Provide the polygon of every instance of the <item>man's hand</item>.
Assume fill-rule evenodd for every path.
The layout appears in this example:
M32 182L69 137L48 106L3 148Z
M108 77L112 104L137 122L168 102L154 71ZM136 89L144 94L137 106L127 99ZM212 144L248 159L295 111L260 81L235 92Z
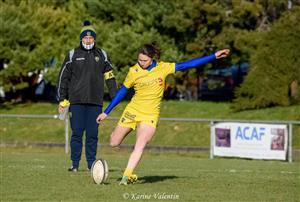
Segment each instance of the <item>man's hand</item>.
M102 113L99 115L98 116L96 120L97 123L100 124L100 122L105 120L108 115L106 113Z
M60 114L64 112L66 106L67 108L70 104L70 102L66 99L64 99L64 100L60 102L58 107L58 111Z
M65 110L63 106L59 105L58 107L58 111L60 114L64 112L64 110Z
M224 50L220 50L215 53L216 59L218 59L226 57L229 55L230 51L229 49L222 49Z

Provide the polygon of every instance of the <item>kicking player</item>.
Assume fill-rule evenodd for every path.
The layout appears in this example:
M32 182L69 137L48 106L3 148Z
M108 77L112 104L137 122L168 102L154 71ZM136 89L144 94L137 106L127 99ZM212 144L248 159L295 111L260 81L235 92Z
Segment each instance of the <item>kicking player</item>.
M135 93L130 102L126 107L116 127L112 133L110 139L110 145L113 147L120 145L123 140L131 131L136 129L136 142L133 150L129 158L128 163L123 175L120 185L125 185L137 181L137 176L133 174L133 170L135 169L141 158L144 150L147 144L153 137L155 133L160 111L160 106L163 95L165 84L165 79L169 74L173 74L178 71L183 71L191 68L195 68L211 61L229 56L229 49L218 50L215 54L178 63L169 63L160 61L156 61L160 58L160 49L154 44L146 44L139 50L138 57L138 63L130 68L122 87L119 90L114 98L104 112L99 115L96 120L99 123L105 119L111 111L125 96L129 88L134 87Z

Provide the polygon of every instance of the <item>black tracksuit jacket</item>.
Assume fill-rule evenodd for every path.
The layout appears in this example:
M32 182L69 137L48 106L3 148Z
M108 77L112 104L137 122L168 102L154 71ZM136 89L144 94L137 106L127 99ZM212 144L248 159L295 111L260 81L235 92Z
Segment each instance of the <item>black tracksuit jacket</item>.
M117 90L117 86L116 81L112 73L112 66L109 60L105 51L95 47L90 50L86 50L81 46L71 50L66 56L61 68L58 79L57 94L57 98L59 102L65 99L69 100L71 104L87 104L98 105L103 106L104 83L104 79L108 88L109 92L111 98L115 96ZM110 77L106 80L104 78L104 73L110 74Z

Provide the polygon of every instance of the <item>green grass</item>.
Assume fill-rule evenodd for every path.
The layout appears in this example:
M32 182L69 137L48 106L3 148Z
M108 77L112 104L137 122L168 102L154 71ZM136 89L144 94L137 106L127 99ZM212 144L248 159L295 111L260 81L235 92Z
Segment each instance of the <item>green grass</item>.
M189 154L159 154L146 152L136 171L140 179L139 183L125 187L117 185L129 155L127 151L100 150L101 157L107 160L110 168L108 183L104 185L97 185L93 183L84 160L78 173L72 173L65 171L69 165L69 157L63 153L63 149L13 148L1 148L1 201L121 201L139 201L136 197L150 197L149 201L162 201L154 198L158 195L172 195L180 200L161 200L165 201L288 201L300 201L300 163L288 163L280 161L247 160L237 159L209 159Z
M300 120L300 106L282 107L277 107L258 110L252 110L240 112L233 112L230 108L230 104L226 103L196 102L187 102L163 101L161 109L161 117L201 118L230 119L269 120ZM11 118L1 118L0 125L1 141L33 141L56 142L64 142L64 121L45 119L33 119ZM207 123L164 121L160 121L157 130L156 134L151 144L156 145L196 146L203 147L209 147L210 143L210 125ZM7 114L47 114L51 115L56 114L57 105L48 103L28 103L15 105L8 104L1 106L0 113ZM110 133L117 124L117 120L107 120L100 128L100 134L99 138L101 143L108 143ZM293 148L300 148L300 125L293 127ZM127 102L122 102L114 110L110 116L113 117L119 117ZM135 140L135 135L133 133L125 139L125 144L132 144Z
M97 155L107 160L110 168L110 175L108 183L104 185L95 185L92 181L90 174L86 169L86 164L83 158L79 173L70 173L65 170L70 166L69 155L64 154L64 149L34 148L21 148L1 147L1 178L0 183L1 201L131 201L142 201L138 197L143 198L147 201L300 201L300 164L299 159L292 163L280 161L246 160L234 158L217 158L210 161L208 153L158 153L147 151L136 171L140 179L139 183L132 186L120 187L118 183L129 156L129 152L125 150L116 151L111 149L101 149ZM300 106L280 107L239 112L230 111L230 105L226 103L192 102L176 102L172 101L163 103L161 111L161 117L244 119L267 120L300 120ZM64 142L64 122L52 119L1 118L0 127L1 143L9 141L32 142ZM209 147L210 127L208 123L161 121L151 145L165 145ZM0 107L0 114L55 114L57 105L46 103L29 103L14 105L7 104ZM109 135L118 121L108 119L100 128L99 143L108 143ZM300 149L300 126L293 126L293 147ZM112 112L111 117L119 117L126 104L122 103ZM164 194L168 196L179 197L179 200L162 200L154 198ZM129 137L125 139L124 144L132 144L136 138L133 132Z
M230 104L228 103L202 102L174 101L163 101L161 108L161 117L179 117L202 118L216 118L249 119L274 120L300 120L300 105L296 105L287 107L275 107L263 109L255 110L248 110L240 112L235 112L230 109ZM25 114L53 114L57 113L57 105L49 103L33 103L15 104L17 105L6 103L8 104L2 104L0 108L0 113ZM112 112L109 116L120 116L127 102L121 102ZM107 101L103 106L107 106Z

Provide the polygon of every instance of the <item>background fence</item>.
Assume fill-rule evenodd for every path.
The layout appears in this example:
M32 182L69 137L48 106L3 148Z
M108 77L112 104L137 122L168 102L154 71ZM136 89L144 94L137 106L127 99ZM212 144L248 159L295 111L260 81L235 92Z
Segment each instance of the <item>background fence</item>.
M291 120L287 121L275 120L252 120L230 119L217 119L195 118L165 118L161 117L159 121L166 121L171 122L169 121L184 122L204 122L210 124L211 126L215 123L222 122L228 122L249 123L272 124L286 124L288 127L288 161L292 163L292 143L293 129L293 125L300 125L300 121ZM0 118L18 118L41 119L58 119L59 115L56 114L52 115L27 114L26 114L0 114ZM206 148L200 148L185 146L168 146L170 147L162 146L157 146L151 145L153 146L148 146L148 149L156 150L160 151L164 150L165 151L169 151L181 149L183 151L209 150ZM69 153L69 120L67 117L64 121L64 133L65 140L64 145L65 149L65 153ZM212 143L212 139L211 137L210 158L213 158L212 147L213 149ZM108 117L108 120L118 120L118 117ZM123 145L123 148L132 148L132 145Z

